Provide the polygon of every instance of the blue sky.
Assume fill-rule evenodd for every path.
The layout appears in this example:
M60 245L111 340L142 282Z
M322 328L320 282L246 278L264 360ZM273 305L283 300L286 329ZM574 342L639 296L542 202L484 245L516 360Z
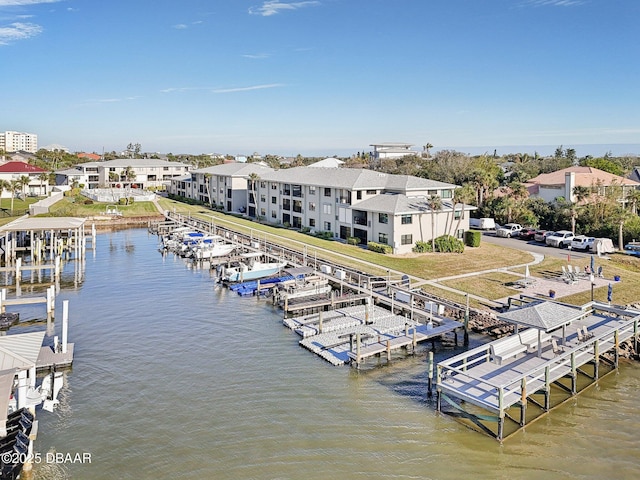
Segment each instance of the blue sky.
M143 151L191 153L346 155L369 150L372 143L407 142L417 146L432 143L435 149L483 150L529 150L591 144L578 154L603 154L602 147L623 144L621 153L640 153L640 42L638 34L640 0L215 0L0 0L0 61L2 65L0 129L38 133L40 146L59 143L74 151L122 151L128 143L141 143Z

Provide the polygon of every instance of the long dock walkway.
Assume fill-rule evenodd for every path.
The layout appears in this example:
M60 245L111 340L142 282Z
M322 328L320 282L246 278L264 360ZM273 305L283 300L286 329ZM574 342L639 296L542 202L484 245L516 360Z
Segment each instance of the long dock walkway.
M581 309L576 308L575 317L553 332L545 342L518 347L517 335L494 341L438 363L436 377L437 381L438 409L462 419L484 432L501 440L526 425L532 414L527 415L527 405L531 403L539 407L534 419L549 411L554 406L577 394L581 386L585 388L618 367L618 348L621 342L633 338L637 347L640 312L596 303L589 303ZM462 406L466 403L487 411L490 415L477 414ZM510 426L515 426L515 430L505 434L505 420L511 420ZM600 367L602 363L610 365L609 372L602 372ZM519 415L513 415L513 408L519 408ZM611 353L613 360L608 359L604 353ZM442 409L443 401L447 406L447 411Z

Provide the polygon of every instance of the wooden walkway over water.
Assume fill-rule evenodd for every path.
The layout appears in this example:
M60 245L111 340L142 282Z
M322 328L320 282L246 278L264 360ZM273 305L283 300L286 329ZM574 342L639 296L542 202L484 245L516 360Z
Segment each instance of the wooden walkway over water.
M415 352L417 344L427 341L433 341L445 334L464 327L461 323L441 317L434 317L430 327L416 320L392 313L387 309L373 305L364 305L346 307L296 318L284 318L283 323L302 337L299 344L335 365L354 364L359 368L367 359L385 354L387 361L391 360L392 352L403 349L411 353Z
M500 339L438 363L436 377L437 381L438 409L461 419L473 427L502 440L536 418L595 382L605 374L618 368L619 343L634 338L636 352L639 330L640 311L618 308L596 303L589 303L576 312L576 319L563 328L563 334L558 330L552 333L549 340L539 345L530 345L524 352L516 353L498 363L494 357L495 346L511 339ZM465 403L474 406L488 415L463 407ZM505 424L508 420L513 431L505 434ZM538 408L533 413L526 410L529 403ZM585 339L584 332L585 327L590 337Z

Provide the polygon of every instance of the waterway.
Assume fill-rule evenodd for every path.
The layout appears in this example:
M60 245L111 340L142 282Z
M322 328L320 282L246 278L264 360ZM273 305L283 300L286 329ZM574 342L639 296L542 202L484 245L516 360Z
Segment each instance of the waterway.
M640 472L638 446L640 367L636 364L622 364L618 374L613 374L501 443L468 429L448 416L439 415L426 395L425 353L362 371L332 366L299 346L297 336L281 324L281 313L265 301L240 297L215 283L208 270L191 269L182 259L159 254L156 237L139 228L98 235L96 252L88 251L82 283L63 282L57 301L59 318L61 300L69 300L69 340L75 343L75 360L60 396L61 404L54 413L39 412L40 428L34 449L43 459L33 468L34 479L330 479L570 479L636 478ZM15 332L44 327L37 325L15 328Z

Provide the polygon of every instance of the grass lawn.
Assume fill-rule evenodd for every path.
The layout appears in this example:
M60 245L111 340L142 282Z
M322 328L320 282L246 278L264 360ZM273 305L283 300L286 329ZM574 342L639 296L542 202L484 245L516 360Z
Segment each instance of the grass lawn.
M117 205L110 203L106 203L94 202L90 204L85 203L77 197L65 197L50 208L50 214L41 216L68 216L85 217L105 215L108 207L115 205L118 211L121 212L123 217L151 216L157 214L158 212L153 202L146 201L142 202L135 202L130 205Z

